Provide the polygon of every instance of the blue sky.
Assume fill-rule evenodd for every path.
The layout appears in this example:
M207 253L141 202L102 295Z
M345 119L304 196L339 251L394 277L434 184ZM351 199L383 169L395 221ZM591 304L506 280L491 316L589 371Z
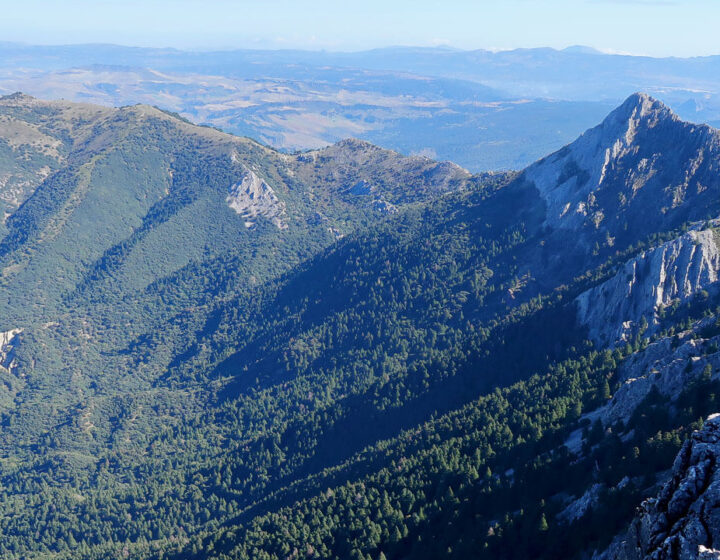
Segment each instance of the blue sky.
M295 48L342 50L357 50L392 45L414 45L425 46L445 44L464 49L484 48L499 49L540 46L563 47L578 44L589 45L603 50L660 56L684 56L720 54L718 27L720 20L720 0L447 0L443 2L424 0L315 0L311 1L249 0L0 0L0 40L43 44L103 42L145 46L171 46L183 48Z

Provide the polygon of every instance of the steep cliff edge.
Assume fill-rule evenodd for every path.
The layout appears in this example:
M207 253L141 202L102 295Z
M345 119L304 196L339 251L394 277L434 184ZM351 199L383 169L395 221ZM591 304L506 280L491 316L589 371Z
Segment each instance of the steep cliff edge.
M614 541L607 551L598 557L603 560L630 560L651 559L655 560L720 558L720 534L720 413L709 417L702 429L694 433L681 449L672 467L672 477L665 485L657 497L644 501L626 534Z
M720 269L720 255L714 230L705 229L697 231L691 231L652 250L643 253L627 262L613 277L581 294L576 300L577 304L578 322L588 327L590 339L602 346L626 341L636 334L644 318L651 331L657 324L657 314L660 309L676 301L684 302L704 290L715 289Z

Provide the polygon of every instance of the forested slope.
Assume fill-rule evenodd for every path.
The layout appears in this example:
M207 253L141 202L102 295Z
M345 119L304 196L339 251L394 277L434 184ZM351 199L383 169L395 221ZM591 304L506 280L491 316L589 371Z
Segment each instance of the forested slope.
M717 270L718 132L682 122L655 100L637 94L577 142L518 174L470 176L455 166L401 156L350 140L322 151L287 156L144 107L119 109L96 127L110 145L47 177L7 220L8 233L0 243L9 322L2 352L3 452L0 465L0 553L11 558L291 558L574 557L607 545L669 466L683 438L715 406L718 384ZM627 268L644 271L657 253L695 240L707 259L678 261L692 281L659 304L652 298L659 284L650 269L631 277L637 305L619 308L610 319L627 327L611 340L593 337L593 289L611 301ZM57 282L40 283L32 268L50 269ZM667 135L685 151L671 150Z

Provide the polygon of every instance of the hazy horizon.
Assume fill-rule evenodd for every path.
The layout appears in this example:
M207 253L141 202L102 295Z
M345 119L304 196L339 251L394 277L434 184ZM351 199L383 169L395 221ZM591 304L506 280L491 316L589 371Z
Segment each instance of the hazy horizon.
M378 50L407 49L444 50L458 52L488 52L497 53L517 51L549 49L560 52L576 49L586 49L590 51L595 51L600 55L611 55L656 58L698 58L720 56L720 47L716 53L683 56L667 55L655 55L602 49L591 45L579 44L571 44L564 46L552 46L541 44L523 47L501 48L464 48L451 45L390 44L367 48L345 49L336 49L320 47L275 47L243 46L221 46L211 47L195 46L181 47L169 45L161 46L149 46L129 43L107 42L72 42L66 43L52 42L1 41L0 44L8 44L26 47L67 47L100 46L147 49L168 50L191 53L246 51L290 51L344 54L364 53Z
M405 0L389 3L373 0L354 6L338 6L327 0L299 4L276 0L263 2L218 0L203 3L198 0L104 1L70 0L60 3L32 0L19 4L0 0L5 13L0 25L0 41L37 45L109 44L187 50L291 49L351 52L398 46L424 47L445 46L462 50L506 50L548 47L560 50L569 46L586 45L605 53L660 57L687 57L720 54L715 38L715 23L720 17L720 4L711 0L618 0L550 1L510 0L502 3L457 1L450 3Z

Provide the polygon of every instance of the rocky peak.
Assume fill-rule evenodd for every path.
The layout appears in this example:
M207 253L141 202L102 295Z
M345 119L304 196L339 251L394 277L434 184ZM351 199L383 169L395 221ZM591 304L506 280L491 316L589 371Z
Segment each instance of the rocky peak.
M622 128L624 128L633 122L637 123L643 121L649 126L654 126L663 118L680 121L680 120L665 104L645 93L641 92L637 92L629 97L605 119L601 126L606 127L611 127L615 122Z
M655 231L672 228L689 219L704 219L711 208L716 212L720 198L720 133L711 127L684 122L662 103L645 94L638 93L631 96L599 125L587 131L573 143L531 166L523 173L522 178L535 186L546 205L545 225L555 230L571 230L583 232L578 241L604 242L619 237L629 240L635 240Z
M643 502L627 533L614 541L607 551L599 556L604 560L637 560L644 559L663 560L709 558L719 558L720 552L714 548L720 545L720 413L709 417L701 430L694 432L679 452L672 467L672 476L657 496Z

